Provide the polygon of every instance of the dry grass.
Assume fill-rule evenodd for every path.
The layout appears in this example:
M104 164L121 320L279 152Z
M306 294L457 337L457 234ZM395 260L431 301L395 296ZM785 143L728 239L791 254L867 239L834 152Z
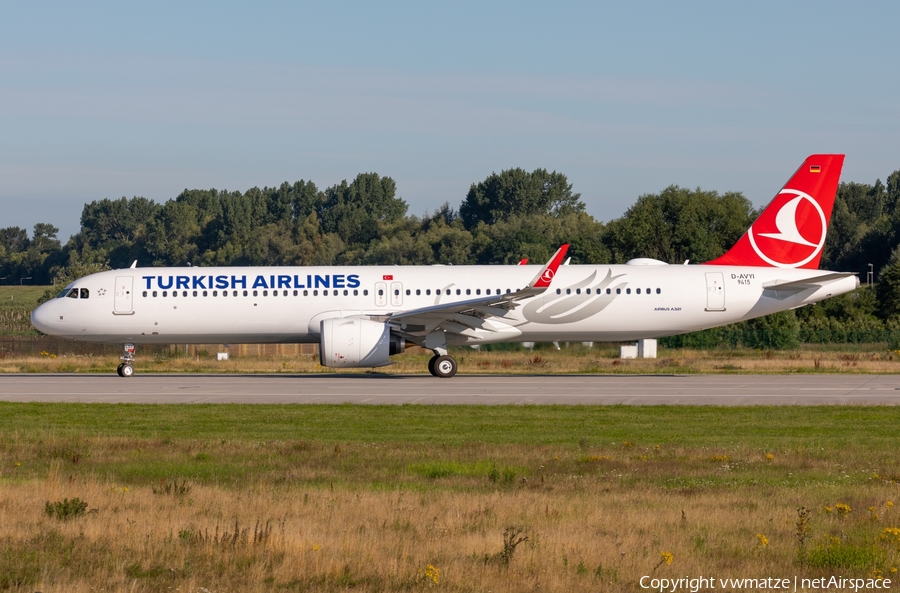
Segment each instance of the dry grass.
M59 436L39 430L6 435L0 465L0 525L0 590L56 592L119 591L383 591L441 589L451 591L559 591L638 590L641 576L789 577L890 575L900 562L898 538L884 530L900 526L897 459L884 451L872 456L856 445L841 450L832 439L812 439L824 446L761 450L739 444L727 447L640 444L629 441L579 445L467 443L463 445L304 441L255 441ZM77 497L89 504L86 515L63 522L44 513L44 502ZM797 523L799 507L812 509L804 555L798 550ZM524 541L504 554L504 533L510 526Z
M592 349L574 345L559 351L548 349L537 350L483 351L461 348L453 351L460 364L461 374L580 374L643 374L666 373L692 374L779 373L865 373L888 374L900 372L900 353L873 346L869 349L837 349L809 345L795 351L759 351L744 349L701 350L679 349L660 349L658 359L620 360L616 346L598 345ZM138 350L137 372L232 373L320 373L334 371L320 366L316 355L254 357L233 357L227 361L216 361L214 355L190 356L169 353L143 356ZM113 373L119 361L114 357L45 354L41 356L6 356L0 359L0 372L13 373L73 372L80 373ZM427 361L431 354L416 347L404 354L394 357L395 365L378 368L377 372L396 374L427 374ZM371 372L373 369L349 369L340 372Z

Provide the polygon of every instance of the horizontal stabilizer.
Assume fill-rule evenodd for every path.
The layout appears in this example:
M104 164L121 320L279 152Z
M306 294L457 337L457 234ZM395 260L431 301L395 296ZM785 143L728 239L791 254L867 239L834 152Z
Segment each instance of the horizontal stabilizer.
M777 280L769 282L763 284L763 288L767 290L788 291L797 291L820 287L826 284L840 280L851 276L855 276L855 273L850 273L834 272L800 280Z

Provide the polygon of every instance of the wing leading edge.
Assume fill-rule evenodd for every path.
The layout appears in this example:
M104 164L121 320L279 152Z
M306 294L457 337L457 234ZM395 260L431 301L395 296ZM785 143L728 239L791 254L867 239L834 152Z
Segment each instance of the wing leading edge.
M482 332L492 333L501 332L506 333L514 329L501 320L510 312L520 305L519 301L537 296L545 292L550 285L569 247L564 243L547 263L525 288L500 295L492 295L479 298L436 305L390 314L387 319L397 333L414 342L420 341L427 335L435 331L440 331L472 337L476 337Z

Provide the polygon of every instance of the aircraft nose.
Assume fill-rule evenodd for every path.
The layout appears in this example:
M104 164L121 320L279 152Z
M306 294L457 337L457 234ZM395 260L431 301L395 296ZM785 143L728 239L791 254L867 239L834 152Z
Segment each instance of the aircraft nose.
M32 312L31 319L32 325L39 331L46 334L52 334L52 324L54 313L54 306L53 300L40 305Z

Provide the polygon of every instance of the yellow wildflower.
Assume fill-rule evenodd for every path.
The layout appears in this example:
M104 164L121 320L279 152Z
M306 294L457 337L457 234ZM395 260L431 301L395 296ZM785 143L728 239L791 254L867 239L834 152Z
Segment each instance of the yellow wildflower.
M769 542L768 538L763 534L757 532L756 536L759 541L760 546L764 548L768 546Z
M891 574L895 574L898 572L898 568L896 566L892 566L889 570L889 571Z
M774 455L771 453L766 453L765 458L765 459L770 461L774 459Z
M895 504L891 501L887 501L885 504L886 508L892 508L894 505Z
M828 506L825 506L824 508L825 512L829 513L833 512L833 508Z
M312 547L313 552L314 551L318 551L320 549L319 546L314 544Z
M672 564L674 560L674 556L672 553L668 552L661 552L662 563L663 562L668 565Z
M428 563L424 571L425 578L431 580L435 584L439 584L440 572L438 568Z
M844 503L837 503L834 508L838 511L839 515L844 516L850 513L852 510L850 506Z

